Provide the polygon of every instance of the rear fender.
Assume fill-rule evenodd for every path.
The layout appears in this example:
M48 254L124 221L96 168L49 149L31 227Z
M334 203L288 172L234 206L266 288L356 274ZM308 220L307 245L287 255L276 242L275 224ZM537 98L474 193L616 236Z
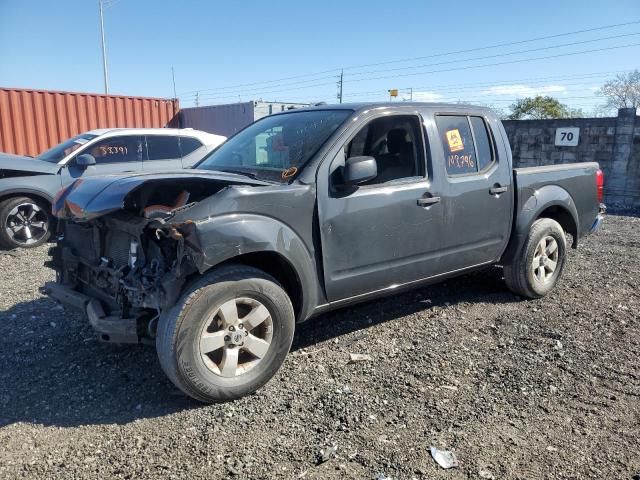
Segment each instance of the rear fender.
M572 247L577 248L579 235L578 228L578 214L574 201L569 192L557 185L548 185L537 189L527 188L518 194L518 204L523 206L517 210L514 232L507 248L502 258L502 263L508 263L511 259L516 257L526 242L530 228L537 219L544 217L554 218L562 225L563 229L572 235L573 239Z

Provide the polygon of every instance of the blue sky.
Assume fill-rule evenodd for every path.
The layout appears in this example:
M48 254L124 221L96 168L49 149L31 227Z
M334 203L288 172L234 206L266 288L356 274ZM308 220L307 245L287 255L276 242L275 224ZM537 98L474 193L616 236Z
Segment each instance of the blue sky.
M254 1L230 2L200 1L104 0L111 4L104 10L111 93L172 97L171 66L175 69L176 89L183 105L192 107L197 90L201 105L255 99L286 101L335 101L337 75L344 66L344 101L386 100L388 89L413 89L414 99L451 101L464 100L506 108L515 98L539 93L555 95L568 105L589 111L602 102L593 92L615 73L640 68L640 45L532 61L526 59L640 43L640 23L496 48L396 62L402 59L423 57L640 20L640 0L618 0L605 9L601 1L463 1L453 2L403 1ZM103 91L97 0L0 0L0 86L95 92ZM517 63L468 68L516 60ZM547 48L574 42L588 42L556 48ZM381 64L354 69L356 65Z

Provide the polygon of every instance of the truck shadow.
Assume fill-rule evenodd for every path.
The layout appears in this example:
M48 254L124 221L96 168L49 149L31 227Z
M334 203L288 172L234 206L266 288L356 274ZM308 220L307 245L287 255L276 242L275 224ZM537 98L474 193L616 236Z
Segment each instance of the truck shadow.
M190 408L203 408L200 404L186 397L172 385L161 370L153 346L116 346L99 343L87 322L78 314L63 310L48 298L40 298L29 302L19 303L0 315L0 396L0 427L19 422L64 427L99 424L125 424L139 419L159 417ZM468 275L454 280L326 314L299 325L294 341L293 350L304 348L413 313L444 305L478 301L501 303L517 300L505 288L501 280L501 269L493 268L477 274ZM208 406L211 415L223 414L223 406Z

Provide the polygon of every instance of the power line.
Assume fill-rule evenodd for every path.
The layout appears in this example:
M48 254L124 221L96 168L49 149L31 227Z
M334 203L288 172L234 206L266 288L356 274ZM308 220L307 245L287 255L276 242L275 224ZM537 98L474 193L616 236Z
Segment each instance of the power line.
M553 46L492 55L488 56L428 64L417 66L404 67L397 69L385 69L351 74L354 75L361 75L391 71L444 65L481 60L491 58L497 58L512 55L552 49L581 44L624 37L640 35L640 32L635 33L606 37L579 42L575 42ZM230 96L234 96L239 93L246 94L254 92L263 92L263 87L261 88L254 88L246 90L240 90L232 92L220 92L221 94L211 98L226 98ZM352 78L352 81L358 81L388 78L396 78L394 77L377 77L365 79L359 78ZM280 84L278 87L292 86L301 83L308 83L309 80L302 82L295 82L287 84ZM414 74L429 73L445 71L452 71L450 70L438 70L430 72L418 72ZM308 88L319 86L328 85L327 84L317 84L309 85ZM467 66L459 69L471 68L475 68L475 66ZM579 52L565 54L567 55L578 54ZM514 62L530 60L528 59L522 59ZM585 52L599 51L597 50L589 50ZM408 74L397 76L407 76L413 74ZM273 90L265 93L273 93ZM552 57L540 57L543 58L554 58ZM335 78L333 76L324 78ZM623 48L618 46L613 48ZM491 65L500 65L501 63ZM199 91L195 93L200 93L203 91Z
M473 48L439 53L425 56L421 56L366 64L347 66L343 69L348 70L412 61L464 53L468 53L502 47L517 45L550 39L615 28L632 25L640 23L640 19L628 22L608 25L545 36L538 37L517 41L508 42ZM276 79L223 86L205 89L200 89L182 92L181 95L198 92L215 91L231 89L236 89L239 87L271 84L283 81L322 75L329 73L337 74L341 68L337 67L331 69L305 74L283 77Z
M614 49L634 47L640 45L640 43L635 43L631 44L627 44L581 51L558 54L554 55L506 61L479 65L475 65L460 67L445 69L417 72L377 77L361 79L353 79L354 82L403 77L410 76L453 71L466 70L470 69L504 65L509 64L519 63L570 56L582 54L614 50Z
M597 27L569 32L539 37L518 41L508 42L486 46L434 54L425 56L413 57L403 59L367 64L356 66L345 67L345 69L351 69L362 68L372 66L378 66L388 64L427 59L456 54L465 53L521 44L530 43L537 41L555 38L608 29L637 24L640 24L640 20Z
M352 75L365 75L390 71L396 71L436 66L471 61L483 60L492 58L496 58L513 55L553 49L576 45L596 42L600 41L640 35L640 32L612 36L582 41L556 45L505 53L496 54L487 56L470 58L468 59L459 59L443 62L412 66L401 67L390 69L384 69L353 73Z
M512 60L478 65L473 65L442 69L400 74L375 77L370 77L362 79L354 79L351 81L355 82L375 80L396 78L445 72L466 70L527 62L578 55L588 53L592 53L632 47L640 45L640 43L634 43L632 44L620 45L580 51L557 54L554 55ZM267 91L261 91L262 94L269 93L274 93L285 92L290 90L312 88L312 87L328 85L334 83L332 82L301 87L297 87ZM228 98L232 95L228 94L227 95L211 96L206 95L208 99L224 98Z
M625 73L629 70L615 70L617 71L601 72L577 75L552 76L544 77L532 77L521 79L517 79L496 83L492 82L488 83L471 83L453 84L420 86L412 86L415 92L419 89L426 89L431 92L438 92L456 90L464 90L480 88L485 88L514 85L515 82L526 82L529 84L547 83L548 81L569 80L577 79L588 80L595 79L601 77L607 77L614 74ZM346 94L346 97L360 96L379 93L387 93L382 89ZM561 86L579 85L585 82L565 84ZM397 87L400 89L406 89L410 87Z

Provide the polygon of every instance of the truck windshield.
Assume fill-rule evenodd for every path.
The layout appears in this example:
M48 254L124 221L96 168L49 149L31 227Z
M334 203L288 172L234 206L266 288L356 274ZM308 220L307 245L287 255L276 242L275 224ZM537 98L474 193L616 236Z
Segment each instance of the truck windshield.
M319 110L313 111L292 112L270 116L259 120L235 135L195 166L199 169L230 171L269 181L287 182L295 176L327 140L330 136L353 112L349 110Z
M84 133L71 138L62 143L55 146L37 156L38 159L53 163L57 163L89 141L97 137L97 135Z

